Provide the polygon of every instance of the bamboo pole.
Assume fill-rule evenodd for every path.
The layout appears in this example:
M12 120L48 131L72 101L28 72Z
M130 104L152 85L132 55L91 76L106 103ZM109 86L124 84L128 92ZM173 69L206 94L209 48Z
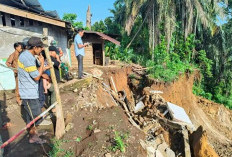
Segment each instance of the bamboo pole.
M56 94L56 99L58 103L58 105L56 105L56 124L55 135L57 139L59 139L64 135L65 131L65 125L64 120L62 107L60 94L59 89L56 78L55 73L53 66L50 68L52 82L54 86L55 96ZM43 28L43 34L46 38L43 43L48 45L48 28ZM52 64L51 57L50 57L48 48L45 48L45 52L47 60L49 65L52 65Z

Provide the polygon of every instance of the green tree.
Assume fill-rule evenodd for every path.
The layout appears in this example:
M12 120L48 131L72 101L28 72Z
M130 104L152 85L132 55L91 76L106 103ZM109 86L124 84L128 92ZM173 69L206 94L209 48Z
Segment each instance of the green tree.
M78 21L77 20L77 15L74 13L64 13L62 20L66 21L71 23L74 28L83 28L83 23Z
M95 22L91 28L93 31L101 32L105 33L106 31L106 27L103 21L102 20L98 22Z

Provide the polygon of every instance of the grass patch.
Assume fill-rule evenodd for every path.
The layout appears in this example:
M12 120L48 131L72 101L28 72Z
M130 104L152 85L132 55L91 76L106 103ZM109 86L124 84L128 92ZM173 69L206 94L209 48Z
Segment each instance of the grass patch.
M54 138L53 140L52 138L52 144L49 146L52 148L50 152L48 153L49 155L49 157L60 157L58 156L62 157L60 156L65 157L74 157L74 155L73 151L69 150L65 150L60 147L62 147L62 143L66 143L71 141L69 140L58 140Z
M121 135L119 132L115 131L114 133L115 135L112 141L112 145L109 149L114 152L116 152L118 150L122 151L120 152L124 152L126 151L126 147L125 140L128 139L129 135L129 133L123 133L125 134L121 133Z

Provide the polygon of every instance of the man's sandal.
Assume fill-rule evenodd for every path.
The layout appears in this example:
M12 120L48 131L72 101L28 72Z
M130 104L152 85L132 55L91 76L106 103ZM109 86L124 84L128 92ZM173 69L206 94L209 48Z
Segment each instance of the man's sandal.
M40 136L44 136L48 134L48 132L46 131L42 131L44 132L38 132L38 134L36 135Z
M39 138L38 136L35 140L29 139L29 143L32 144L43 144L47 143L47 140Z

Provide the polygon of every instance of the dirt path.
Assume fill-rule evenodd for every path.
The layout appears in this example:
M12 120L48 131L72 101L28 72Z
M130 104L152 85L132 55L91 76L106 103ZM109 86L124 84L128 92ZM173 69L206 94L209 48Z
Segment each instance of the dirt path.
M1 128L0 132L3 142L7 140L11 137L17 133L23 128L25 127L25 123L21 115L21 106L18 106L16 102L14 97L14 93L7 92L6 94L2 93L1 94L0 103L1 101L1 115L3 123L9 122L10 126L6 129ZM47 144L42 145L34 144L29 144L28 139L28 134L29 133L25 132L13 142L6 147L5 146L4 152L4 156L7 157L17 157L15 156L29 157L33 156L40 157L46 156L46 154L50 149L49 145ZM41 138L43 138L49 140L51 137L53 133L52 132L53 128L52 125L44 127L44 126L39 127L39 132L43 130L46 130L50 133L45 136Z

